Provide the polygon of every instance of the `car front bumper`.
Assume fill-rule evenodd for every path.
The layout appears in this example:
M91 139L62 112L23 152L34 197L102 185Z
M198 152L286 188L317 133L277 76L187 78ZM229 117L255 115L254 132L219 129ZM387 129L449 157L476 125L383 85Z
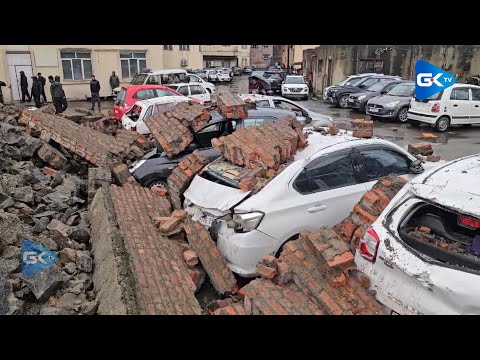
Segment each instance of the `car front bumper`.
M389 118L393 119L397 117L397 114L400 108L396 107L397 108L378 108L378 111L371 111L367 104L366 109L366 114L372 116L384 118Z
M290 92L286 92L288 93L282 93L282 96L286 98L301 98L308 97L308 91L307 93L303 92L298 92L300 93L294 92L296 93Z
M355 99L352 101L351 102L350 99L347 102L347 106L350 108L362 111L365 111L366 101L359 100Z

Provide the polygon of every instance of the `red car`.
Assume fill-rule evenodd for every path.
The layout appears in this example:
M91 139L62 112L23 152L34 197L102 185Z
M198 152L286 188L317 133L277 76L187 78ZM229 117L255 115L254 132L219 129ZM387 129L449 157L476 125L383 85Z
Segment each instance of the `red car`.
M113 115L118 121L122 121L123 116L137 101L166 96L183 96L182 94L168 87L160 85L125 85L120 89L113 107Z

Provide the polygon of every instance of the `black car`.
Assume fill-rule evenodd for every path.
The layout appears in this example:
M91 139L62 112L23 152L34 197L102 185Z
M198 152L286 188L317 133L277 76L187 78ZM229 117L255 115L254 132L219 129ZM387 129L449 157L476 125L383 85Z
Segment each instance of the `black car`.
M282 71L277 70L273 71L266 71L263 73L263 77L270 83L271 89L274 93L281 93L281 86L287 75L287 71Z
M397 76L379 75L375 75L367 77L353 80L349 82L349 85L340 86L336 86L329 89L327 93L327 98L333 105L338 106L342 108L348 108L348 99L351 93L355 93L364 92L368 88L380 81L386 79L398 80L402 80L402 78Z
M242 75L242 69L240 67L236 66L234 66L233 68L232 66L233 75L236 76Z
M385 94L395 86L401 82L398 80L384 79L371 86L367 88L365 92L354 93L349 96L347 104L349 108L357 110L361 112L365 112L365 108L368 101L372 98L381 95Z
M197 150L211 161L222 155L211 146L211 139L227 135L243 127L254 127L264 124L271 123L281 118L288 116L295 116L294 112L273 108L248 109L248 115L245 119L231 121L224 118L217 112L211 111L212 120L201 130L197 132L192 132L194 140L183 152L171 158L163 151L156 148L145 154L141 160L137 160L129 166L129 171L138 182L144 187L161 186L166 187L166 180L178 163L194 151Z

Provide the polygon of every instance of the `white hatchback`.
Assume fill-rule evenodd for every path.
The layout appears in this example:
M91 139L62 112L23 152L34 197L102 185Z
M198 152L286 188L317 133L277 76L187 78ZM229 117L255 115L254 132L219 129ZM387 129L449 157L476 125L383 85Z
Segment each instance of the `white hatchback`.
M166 86L178 92L184 96L192 98L197 100L203 104L211 102L211 93L204 87L202 83L194 82L187 83L183 83L167 85Z
M412 98L408 115L408 122L412 125L416 126L422 123L433 125L437 131L444 132L452 125L465 125L480 124L480 86L458 83L424 100L419 100Z
M184 194L186 200L184 206L188 212L209 229L228 265L232 271L243 276L255 276L256 266L265 255L276 253L285 242L296 237L302 229L313 231L323 226L333 226L348 215L353 207L360 199L376 182L379 178L392 173L401 174L408 178L423 170L418 160L400 147L383 139L359 139L344 133L333 136L313 132L308 137L308 146L296 154L294 160L262 189L254 194L239 189L237 184L229 178L229 172L222 176L222 169L240 172L244 169L228 163L219 167L210 163L193 180L190 186Z
M478 186L480 177L480 156L478 154L449 162L418 176L403 187L372 225L360 243L355 259L358 270L370 277L371 289L375 291L377 300L399 314L473 314L480 315L480 191Z

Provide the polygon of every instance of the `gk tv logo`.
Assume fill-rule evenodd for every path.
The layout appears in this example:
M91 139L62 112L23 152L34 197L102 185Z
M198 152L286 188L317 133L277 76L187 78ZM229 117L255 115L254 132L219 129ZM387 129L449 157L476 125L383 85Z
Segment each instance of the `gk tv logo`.
M415 97L419 100L423 100L453 85L456 80L455 76L423 60L419 60L416 64L416 86Z

